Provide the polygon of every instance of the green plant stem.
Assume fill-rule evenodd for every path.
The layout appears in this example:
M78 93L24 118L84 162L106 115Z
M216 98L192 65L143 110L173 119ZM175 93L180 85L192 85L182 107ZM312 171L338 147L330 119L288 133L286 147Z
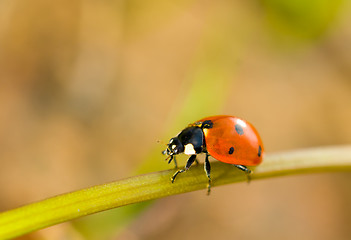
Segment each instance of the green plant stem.
M207 178L203 170L203 165L194 166L187 172L179 175L173 185L169 180L175 171L174 169L137 176L73 192L60 195L15 209L6 212L0 213L0 239L6 239L16 237L32 231L94 213L130 204L164 197L168 196L202 189L206 189L207 182ZM347 146L330 147L310 149L272 154L266 154L263 163L254 169L251 179L253 180L278 176L303 173L339 171L351 171L351 145ZM229 165L214 160L211 165L212 187L237 182L246 181L246 175ZM211 194L215 194L214 190Z

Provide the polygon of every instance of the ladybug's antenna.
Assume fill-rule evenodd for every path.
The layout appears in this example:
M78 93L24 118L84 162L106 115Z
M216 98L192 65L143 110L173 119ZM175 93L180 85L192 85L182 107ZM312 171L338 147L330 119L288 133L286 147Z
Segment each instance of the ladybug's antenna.
M164 160L167 161L169 163L172 161L173 157L172 155L168 155L166 159Z

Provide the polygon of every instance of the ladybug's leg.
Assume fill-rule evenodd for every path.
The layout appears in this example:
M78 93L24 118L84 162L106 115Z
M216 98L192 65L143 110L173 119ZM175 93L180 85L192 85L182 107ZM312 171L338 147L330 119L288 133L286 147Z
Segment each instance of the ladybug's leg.
M175 165L175 168L178 168L178 164L177 163L176 158L177 157L173 156L173 161Z
M250 174L253 172L250 170L250 169L243 165L240 165L232 164L240 170L244 171L246 173L248 184L251 180Z
M196 158L196 155L191 155L187 161L185 168L177 171L171 178L172 184L175 180L176 176L180 173L187 171L194 162Z
M170 164L172 161L173 159L175 166L175 168L178 168L177 161L176 162L176 157L173 155L169 155L169 161L168 158L165 160L168 160L168 164Z
M207 189L208 189L207 193L209 196L211 189L211 179L210 174L211 168L210 163L208 159L209 155L207 152L206 154L204 168L205 171L208 178L208 182Z

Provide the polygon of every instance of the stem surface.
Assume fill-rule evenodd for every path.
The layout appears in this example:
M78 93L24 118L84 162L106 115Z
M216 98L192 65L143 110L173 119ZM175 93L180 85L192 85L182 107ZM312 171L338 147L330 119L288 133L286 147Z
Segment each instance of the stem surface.
M173 185L170 180L176 169L151 173L128 178L105 184L99 185L69 193L64 194L20 207L6 212L0 213L0 239L7 239L22 235L30 232L36 230L83 216L130 204L203 189L207 187L207 177L203 169L203 164L193 166L188 172L179 175ZM254 168L251 178L253 180L286 175L305 173L339 171L351 171L351 145L346 146L330 147L318 148L270 154L266 154L262 164ZM225 164L214 160L211 164L212 187L237 182L246 181L246 175L229 164Z

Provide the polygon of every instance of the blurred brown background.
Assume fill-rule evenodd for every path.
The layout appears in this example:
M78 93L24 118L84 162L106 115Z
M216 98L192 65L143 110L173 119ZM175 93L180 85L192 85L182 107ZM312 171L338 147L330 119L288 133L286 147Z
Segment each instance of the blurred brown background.
M262 135L267 152L351 143L351 6L349 1L280 1L276 0L226 1L85 1L1 0L0 5L0 212L62 193L135 175L140 165L149 165L147 172L169 168L160 152L163 147L156 140L167 141L188 123L208 115L227 114L243 117L253 123ZM25 236L20 239L308 239L349 239L351 232L351 178L348 174L334 173L286 177L214 188L210 197L202 191L171 197L157 201L143 212L140 205L109 211L48 228Z

